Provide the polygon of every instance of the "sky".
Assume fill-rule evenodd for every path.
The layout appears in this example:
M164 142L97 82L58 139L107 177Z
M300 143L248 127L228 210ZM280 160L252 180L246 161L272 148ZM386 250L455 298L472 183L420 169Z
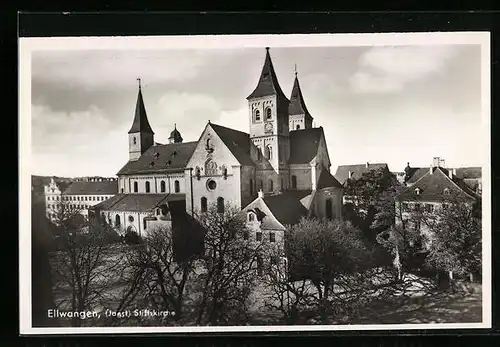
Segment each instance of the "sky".
M128 160L128 131L132 125L140 76L145 105L150 123L155 133L155 142L166 143L175 123L185 142L197 140L208 121L248 133L249 123L247 97L255 88L264 62L265 48L261 48L133 50L55 50L33 51L31 58L32 173L36 175L75 176L114 176ZM270 47L270 53L282 90L290 97L296 67L306 105L314 120L314 125L324 127L333 174L339 164L388 163L390 171L402 171L406 165L428 167L434 156L443 157L449 167L481 166L482 137L481 132L481 45L433 45L427 46L304 47Z

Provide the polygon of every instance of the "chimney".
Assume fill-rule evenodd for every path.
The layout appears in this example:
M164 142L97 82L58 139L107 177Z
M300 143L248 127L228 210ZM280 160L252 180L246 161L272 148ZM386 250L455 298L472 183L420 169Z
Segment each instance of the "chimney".
M453 175L457 176L455 175L457 175L456 168L453 168L452 171L453 171Z
M433 173L433 165L430 166L430 171L429 172L431 176Z
M440 158L438 157L434 157L433 160L433 167L439 167L440 165Z
M367 161L366 166L367 169L369 167L369 163Z
M261 198L265 197L264 196L262 189L259 189L258 193L258 197Z
M351 179L352 177L352 171L348 171L348 178Z
M453 178L454 170L455 169L451 170L453 169L449 169L448 172L449 178L452 179Z

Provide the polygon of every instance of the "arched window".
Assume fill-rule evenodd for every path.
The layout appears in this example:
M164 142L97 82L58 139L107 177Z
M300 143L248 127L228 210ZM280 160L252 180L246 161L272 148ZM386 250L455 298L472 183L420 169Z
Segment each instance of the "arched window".
M121 225L120 216L117 214L115 217L115 227L119 228Z
M255 110L255 121L260 121L261 119L260 115L260 111L259 110Z
M248 220L249 222L253 222L255 220L255 216L253 212L249 212L248 215Z
M332 201L331 199L327 199L325 203L326 214L325 214L327 219L332 219L333 215L333 210Z
M179 193L180 191L180 184L178 180L175 180L174 183L174 189L175 193Z
M257 149L257 160L260 161L262 160L262 153L260 148L258 146Z
M121 193L125 192L124 191L124 188L121 188Z
M273 191L273 180L270 179L268 183L269 187L269 191Z
M251 179L249 180L250 190L250 196L253 196L254 194L253 180Z
M297 177L294 175L292 175L291 180L292 188L295 189L297 188Z
M133 144L136 145L137 144L136 137L133 137Z
M224 198L220 197L218 197L217 200L217 212L220 213L224 213Z
M207 199L206 197L202 197L200 200L201 206L201 212L207 212Z
M445 196L446 195L450 195L450 191L449 188L445 188L443 192Z
M160 188L161 192L165 192L166 190L166 186L165 181L162 180L160 183Z
M296 130L299 130L300 128L300 124L297 124L296 126Z
M262 190L263 190L263 180L259 180L259 189Z
M137 193L138 191L138 183L136 182L134 182L134 192Z
M143 218L143 228L144 230L147 229L147 222L146 218Z
M151 182L147 181L145 183L145 189L146 193L149 193L150 191L150 183Z
M269 145L265 147L265 155L266 159L271 159L272 154L272 150L271 145L270 147Z
M272 111L270 107L269 106L266 110L266 120L270 120L272 117Z

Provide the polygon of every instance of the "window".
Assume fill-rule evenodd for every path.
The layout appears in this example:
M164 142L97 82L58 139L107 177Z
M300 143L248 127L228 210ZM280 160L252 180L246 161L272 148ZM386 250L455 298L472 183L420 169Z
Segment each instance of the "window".
M414 224L414 230L416 231L420 231L420 221L415 221Z
M255 121L259 121L261 120L260 116L260 112L259 110L255 110Z
M262 153L260 148L258 146L257 149L257 160L260 161L262 160Z
M416 203L414 206L414 210L416 211L420 211L420 207L421 207L419 203Z
M421 191L421 189L420 188L416 188L415 190L415 194L418 195L420 195Z
M299 130L300 129L300 125L298 123L296 126L296 130Z
M223 175L224 179L228 179L227 178L228 171L227 168L224 167L223 170Z
M180 191L180 184L178 180L175 180L174 185L174 189L175 193L179 193Z
M121 188L121 193L125 192L124 191L124 188Z
M262 241L262 232L256 232L256 241Z
M272 111L270 107L269 107L267 108L266 109L266 120L270 120L272 117Z
M249 180L250 190L250 196L253 196L254 194L253 180L251 179Z
M137 144L136 137L133 137L133 144L136 145Z
M121 223L119 214L118 216L117 214L115 217L115 227L120 227Z
M216 189L217 185L215 181L214 180L210 180L207 182L207 186L208 190L212 191Z
M263 180L259 180L259 189L262 190L263 190Z
M207 199L206 197L202 197L200 200L201 206L201 212L207 212Z
M248 214L248 221L251 222L255 220L255 216L254 213L250 212Z
M146 218L143 218L143 228L144 230L147 229L147 222Z
M325 202L326 215L325 213L325 215L327 219L332 219L333 215L333 210L332 201L331 199L327 199Z
M150 183L151 182L147 181L145 183L145 189L146 193L149 193L150 191Z
M447 210L448 209L448 205L446 204L442 204L442 208L443 210Z
M96 199L95 195L93 198L92 196L92 200L95 201Z
M273 159L271 158L272 154L272 150L271 145L270 147L269 145L265 147L265 155L266 159Z
M220 213L224 213L224 198L220 197L218 197L217 200L217 212Z
M161 214L161 210L159 207L156 211L156 214L157 216Z
M134 192L137 193L138 191L138 183L136 182L135 181L133 185L134 189Z
M268 184L269 186L269 191L273 191L273 180L269 180Z
M166 186L165 181L162 180L160 183L160 190L161 192L165 192L166 190Z
M425 207L425 211L431 213L434 211L434 206L431 204L426 204Z
M206 148L207 150L211 148L211 144L210 139L209 137L206 141Z
M450 195L450 191L449 188L445 188L443 192L444 195Z
M292 188L295 189L297 188L297 177L294 175L292 175L291 180Z
M276 243L276 237L274 232L270 232L269 235L269 241L274 243L275 241Z

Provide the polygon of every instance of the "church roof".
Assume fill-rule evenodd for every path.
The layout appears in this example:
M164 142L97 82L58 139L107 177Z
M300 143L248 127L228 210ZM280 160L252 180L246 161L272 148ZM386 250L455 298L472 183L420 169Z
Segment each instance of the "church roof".
M318 189L333 187L338 188L342 188L342 186L336 178L332 175L328 169L324 168L323 168L320 173L316 187Z
M139 88L134 118L133 123L128 133L131 134L131 133L144 132L154 134L154 133L150 125L148 120L144 103L142 93L140 85Z
M448 175L448 170L440 167L436 167L432 169L432 174L430 174L430 168L426 170L428 172L419 178L412 186L407 188L399 195L399 199L404 200L440 201L452 197L459 197L471 199L474 198L474 193L467 188L459 178L455 177L452 180ZM447 187L451 195L445 195L444 192ZM418 187L420 190L420 194L416 195L415 191Z
M323 127L317 128L310 128L292 131L289 133L290 139L290 155L289 164L302 164L309 163L317 154L320 141L323 134Z
M152 146L135 161L128 161L125 165L116 175L126 175L150 173L173 172L179 172L184 170L191 156L197 145L197 142L187 142L183 143L176 143Z
M309 117L312 118L307 109L301 90L299 82L297 75L296 75L291 95L290 102L288 109L289 115L293 115L304 114Z
M349 177L349 172L351 172L353 179L359 179L364 173L380 169L388 169L388 165L385 163L370 163L366 164L343 165L337 166L337 170L334 176L338 181L339 183L344 184Z
M109 195L118 193L118 183L116 179L112 181L80 181L71 183L63 192L63 195Z
M171 201L185 201L185 194L151 194L148 193L144 194L118 194L107 200L93 206L91 209L133 212L149 212L154 208Z
M288 101L288 99L283 92L279 84L269 52L269 48L266 48L266 53L265 60L258 83L256 87L252 93L246 99L256 98L271 95L275 95Z
M254 166L255 164L250 155L250 146L251 142L249 136L249 134L229 128L221 126L216 124L210 123L210 125L231 152L234 155L241 165L246 166Z

